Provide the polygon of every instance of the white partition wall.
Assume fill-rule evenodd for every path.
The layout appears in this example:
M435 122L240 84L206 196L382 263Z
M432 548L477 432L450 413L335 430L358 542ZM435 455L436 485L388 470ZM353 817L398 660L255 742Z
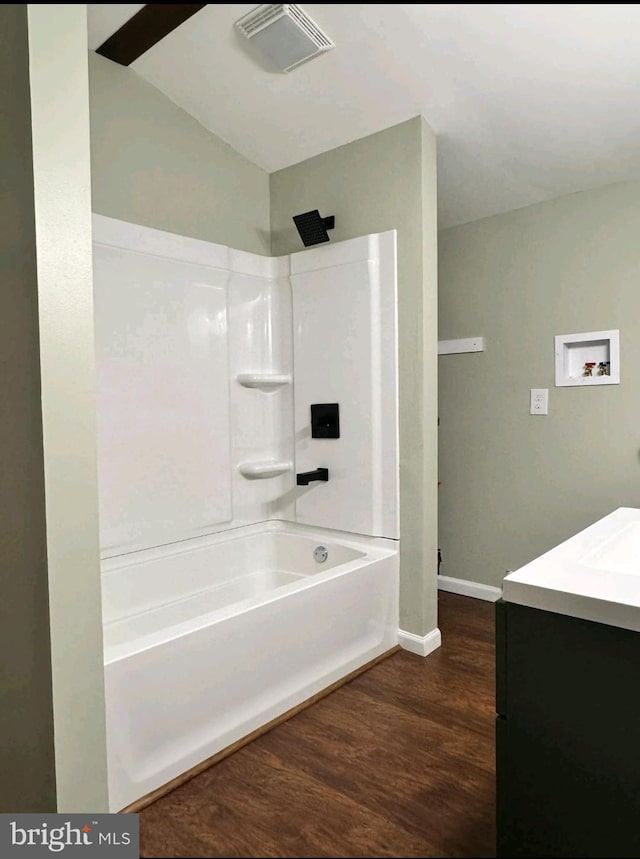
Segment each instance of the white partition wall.
M99 423L102 547L110 555L170 542L203 533L232 519L228 362L226 343L227 313L227 271L168 259L126 249L97 244L94 255L96 287L96 335L100 359L98 365Z
M293 424L291 295L288 258L275 259L234 251L228 291L229 313L229 350L230 368L232 473L234 521L253 522L277 518L292 519L294 515L292 492L293 482Z
M279 258L268 258L95 215L94 220L94 275L98 384L99 472L102 557L110 557L271 519L299 520L316 526L398 539L398 474L395 231L363 237ZM311 439L309 404L339 402L341 431L340 439ZM328 466L329 481L297 487L295 473Z
M103 558L166 544L272 518L292 518L293 456L291 313L288 259L271 259L94 214L94 278L98 392L98 435L101 545ZM278 474L253 476L249 470L274 461L287 464ZM282 385L269 385L276 375L286 379Z
M329 468L329 482L313 482L305 487L298 487L296 505L297 521L324 527L395 539L399 537L398 502L397 341L395 248L395 230L320 247L291 256L291 275L293 294L295 392L296 470L303 473L321 467ZM336 403L339 407L339 439L312 438L310 405Z

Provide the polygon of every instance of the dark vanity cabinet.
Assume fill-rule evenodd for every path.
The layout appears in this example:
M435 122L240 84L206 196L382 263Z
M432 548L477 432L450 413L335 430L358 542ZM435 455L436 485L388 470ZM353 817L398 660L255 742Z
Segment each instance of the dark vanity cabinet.
M500 600L496 605L497 705L496 734L497 756L497 854L501 857L640 857L640 633Z

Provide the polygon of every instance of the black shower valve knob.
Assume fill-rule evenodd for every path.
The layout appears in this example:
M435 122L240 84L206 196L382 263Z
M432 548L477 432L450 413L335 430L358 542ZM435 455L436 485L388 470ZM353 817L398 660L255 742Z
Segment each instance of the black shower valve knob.
M340 438L339 403L311 404L311 438L332 439Z

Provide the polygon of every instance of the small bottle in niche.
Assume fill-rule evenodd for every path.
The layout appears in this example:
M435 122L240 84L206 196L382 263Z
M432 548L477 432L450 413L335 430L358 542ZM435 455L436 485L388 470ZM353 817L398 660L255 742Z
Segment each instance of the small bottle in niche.
M589 377L593 376L593 368L596 364L596 362L586 362L584 365L584 376Z

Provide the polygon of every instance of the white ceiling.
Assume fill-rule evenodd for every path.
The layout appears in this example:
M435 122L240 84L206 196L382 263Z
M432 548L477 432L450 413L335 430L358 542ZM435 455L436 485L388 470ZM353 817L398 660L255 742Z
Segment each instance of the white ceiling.
M459 224L568 193L640 177L640 4L302 4L304 9L336 44L336 48L285 74L270 69L232 24L258 4L209 4L132 64L132 68L246 157L272 172L422 113L438 136L439 226ZM143 4L89 4L89 47L96 48Z

